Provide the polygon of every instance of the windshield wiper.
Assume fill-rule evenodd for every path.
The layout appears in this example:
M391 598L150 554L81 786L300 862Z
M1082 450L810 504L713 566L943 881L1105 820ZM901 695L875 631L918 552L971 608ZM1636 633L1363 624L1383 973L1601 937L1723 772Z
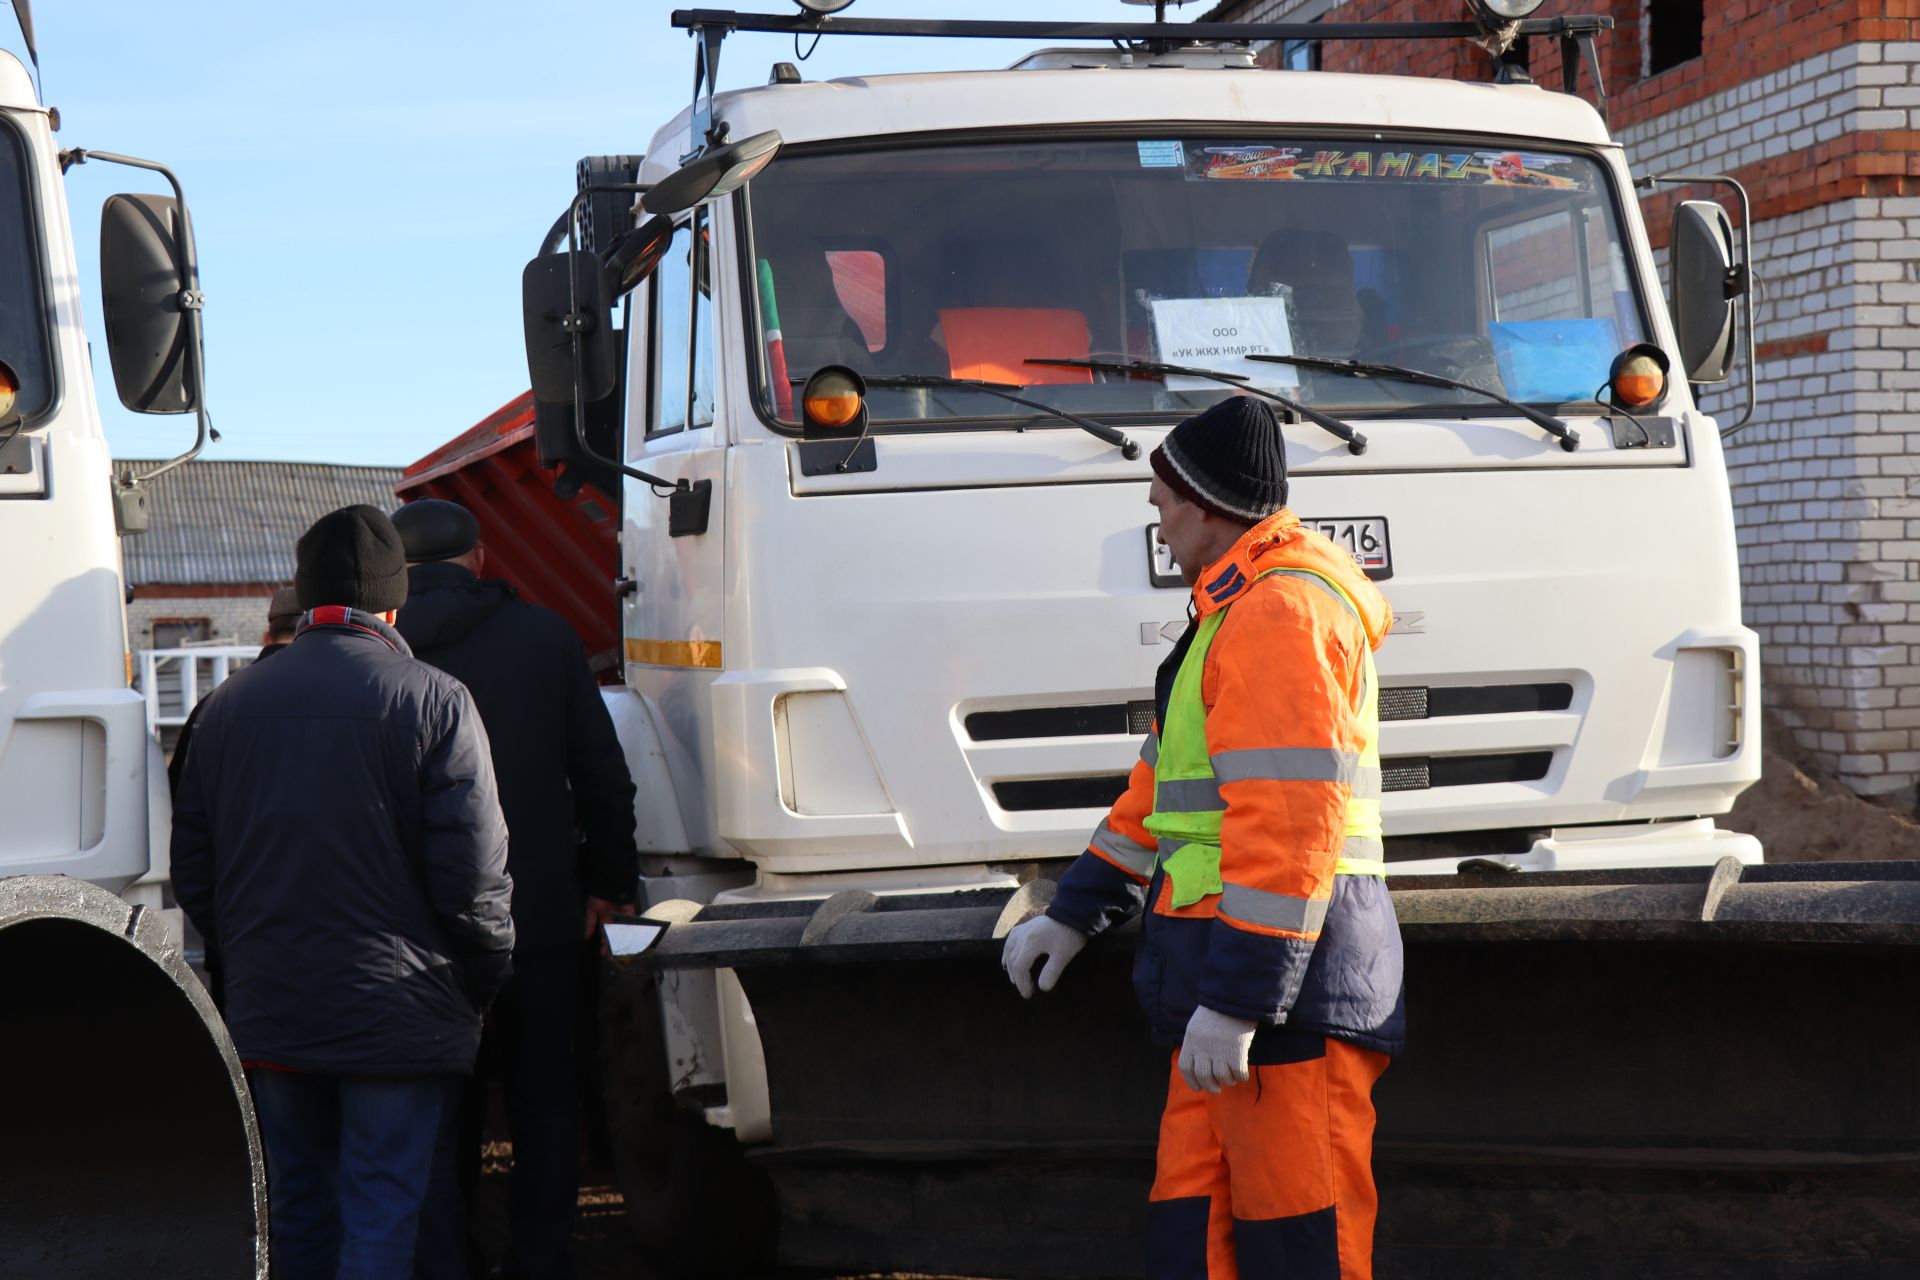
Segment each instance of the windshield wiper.
M1198 367L1173 364L1136 358L1111 359L1074 357L1044 358L1026 358L1024 364L1079 368L1109 372L1132 372L1195 377L1215 381L1276 403L1299 417L1323 428L1345 442L1350 453L1356 455L1364 453L1367 447L1367 439L1346 422L1309 407L1278 393L1251 384L1244 375Z
M1514 409L1558 439L1563 450L1571 452L1578 448L1580 438L1577 432L1561 419L1487 388L1404 366L1355 360L1313 356L1261 354L1248 354L1247 359L1340 373L1359 378L1390 378L1414 384L1454 389L1476 394Z
M930 374L865 374L863 379L870 388L944 388L977 391L1029 408L1077 426L1100 439L1118 447L1127 461L1137 459L1141 452L1140 446L1120 430L1104 423L1037 401L1014 394L1021 387L1011 384Z

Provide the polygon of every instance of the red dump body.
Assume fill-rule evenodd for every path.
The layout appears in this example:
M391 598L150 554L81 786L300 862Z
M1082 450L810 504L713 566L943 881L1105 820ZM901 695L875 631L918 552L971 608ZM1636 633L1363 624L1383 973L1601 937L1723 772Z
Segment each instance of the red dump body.
M560 612L580 634L596 670L618 672L620 631L614 584L618 567L618 514L595 489L583 486L572 498L561 499L552 488L556 472L540 467L535 450L533 400L529 392L518 397L454 439L406 468L395 490L401 500L431 497L455 501L470 509L480 525L484 576L506 578L525 599Z

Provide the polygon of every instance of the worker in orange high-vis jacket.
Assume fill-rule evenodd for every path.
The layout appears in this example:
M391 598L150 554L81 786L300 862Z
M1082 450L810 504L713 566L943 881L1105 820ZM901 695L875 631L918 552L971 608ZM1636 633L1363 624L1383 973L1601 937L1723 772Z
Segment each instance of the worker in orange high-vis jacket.
M1374 652L1391 626L1391 608L1351 557L1289 512L1283 434L1265 402L1236 395L1177 425L1151 457L1161 537L1192 587L1191 623L1157 675L1155 728L1122 796L1061 880L1049 910L1010 932L1002 963L1022 996L1050 989L1085 941L1147 906L1134 983L1156 1039L1175 1050L1149 1211L1147 1275L1153 1279L1369 1278L1377 1199L1371 1178L1372 1086L1403 1042L1402 947L1383 872Z

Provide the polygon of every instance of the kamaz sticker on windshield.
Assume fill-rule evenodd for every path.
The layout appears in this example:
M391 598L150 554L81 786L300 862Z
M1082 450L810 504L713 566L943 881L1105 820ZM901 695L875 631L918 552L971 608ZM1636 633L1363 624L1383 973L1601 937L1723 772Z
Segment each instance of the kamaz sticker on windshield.
M1553 190L1591 190L1591 167L1581 167L1575 157L1510 151L1430 152L1325 147L1306 145L1244 145L1189 148L1186 167L1188 180L1273 181L1392 181L1454 183L1483 186L1532 187Z

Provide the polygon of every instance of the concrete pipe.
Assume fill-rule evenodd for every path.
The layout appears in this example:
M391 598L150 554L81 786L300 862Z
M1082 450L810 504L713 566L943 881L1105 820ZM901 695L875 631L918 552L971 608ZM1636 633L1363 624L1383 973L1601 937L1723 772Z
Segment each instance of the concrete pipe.
M0 1107L0 1273L60 1280L267 1277L267 1179L261 1143L238 1057L210 997L172 944L162 921L97 887L61 876L0 878Z

